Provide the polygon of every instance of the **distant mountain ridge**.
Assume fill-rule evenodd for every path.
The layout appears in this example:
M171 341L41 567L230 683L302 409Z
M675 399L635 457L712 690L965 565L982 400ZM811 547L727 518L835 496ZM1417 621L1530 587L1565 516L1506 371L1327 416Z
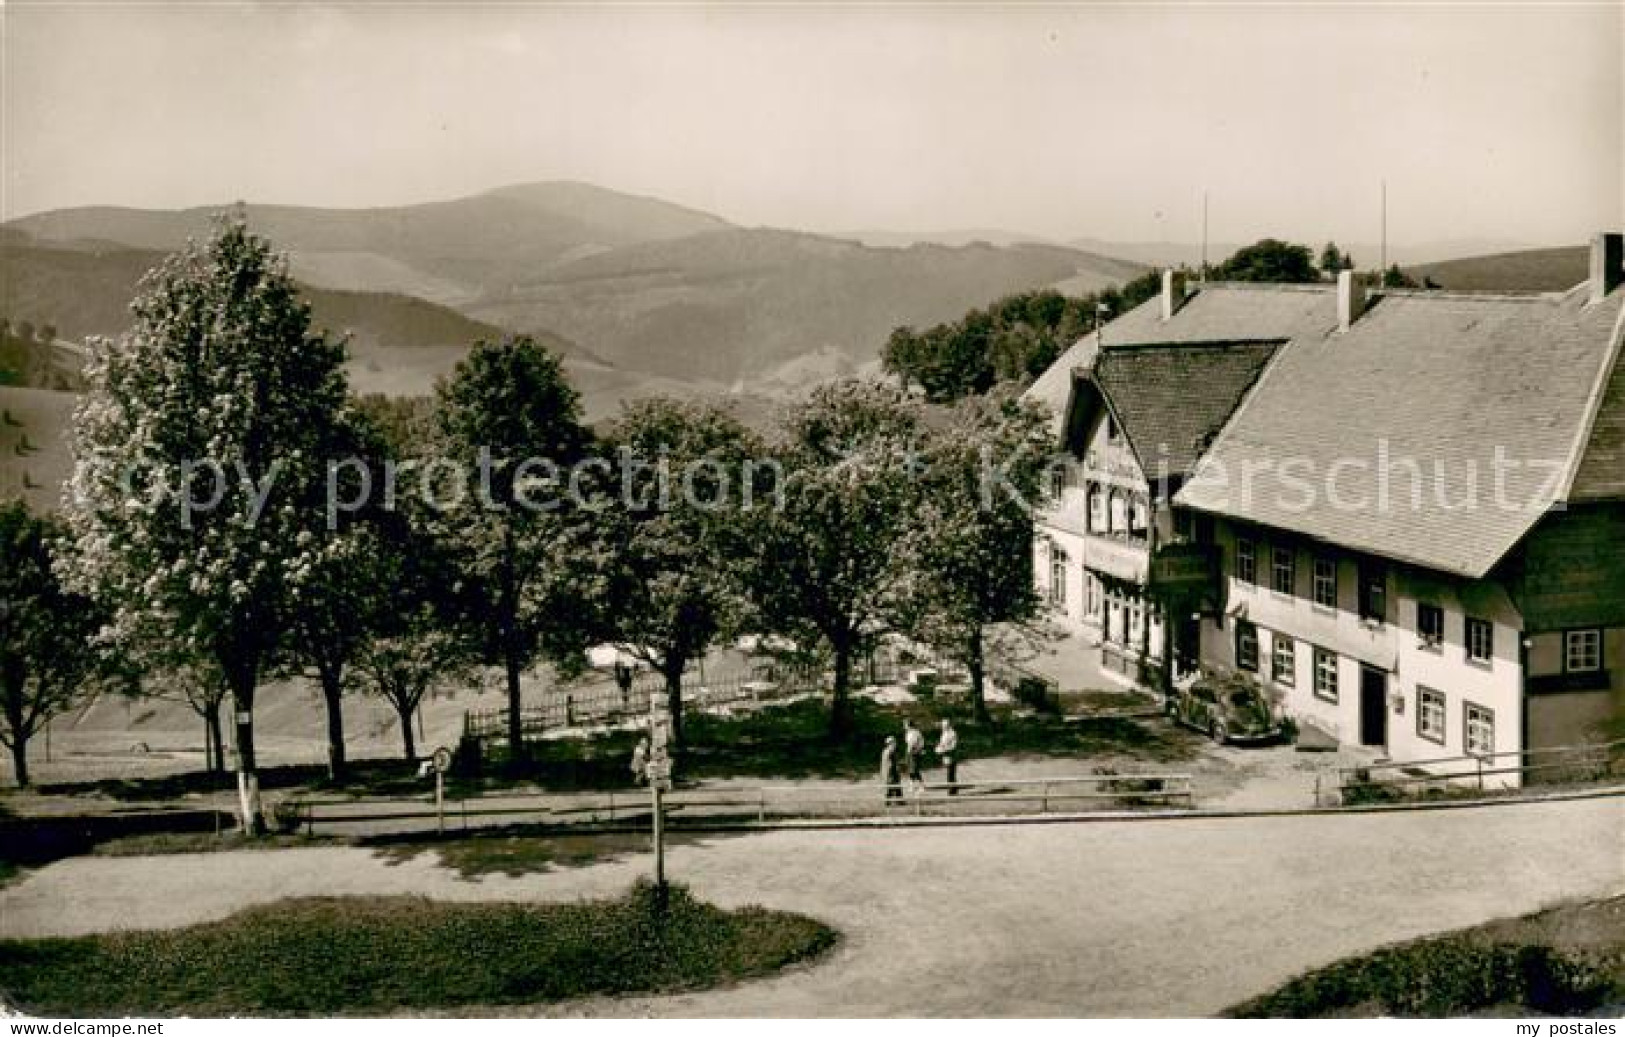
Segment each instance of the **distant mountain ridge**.
M948 321L1007 294L1063 283L1071 292L1106 287L1139 274L1138 265L1052 244L867 246L857 241L770 228L746 228L691 208L574 182L556 181L505 187L457 200L376 209L342 210L248 204L242 207L250 226L289 254L293 274L314 288L412 296L455 309L472 320L516 331L557 333L620 370L731 386L763 379L779 391L788 379L870 364L894 326ZM98 251L97 241L166 252L207 234L220 207L163 212L94 206L39 214L13 221L6 228L63 251Z
M1584 246L1531 249L1465 258L1408 267L1407 272L1420 282L1426 277L1441 288L1465 291L1567 291L1589 277L1589 249Z

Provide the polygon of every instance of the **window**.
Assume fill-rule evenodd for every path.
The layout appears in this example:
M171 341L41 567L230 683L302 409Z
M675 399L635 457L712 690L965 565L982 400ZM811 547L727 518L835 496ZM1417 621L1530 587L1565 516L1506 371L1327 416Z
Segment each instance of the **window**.
M1104 533L1108 531L1107 500L1105 491L1099 484L1091 483L1088 489L1088 531L1092 533Z
M1188 541L1194 539L1194 523L1192 513L1185 509L1179 508L1172 511L1172 523L1174 536L1179 539Z
M1132 538L1139 540L1147 539L1148 521L1148 505L1144 498L1135 496L1130 503L1130 512L1129 531Z
M1379 563L1370 561L1362 561L1359 567L1359 614L1361 619L1382 623L1386 621L1387 611L1387 571L1385 566Z
M1272 551L1272 589L1277 593L1290 595L1294 592L1295 582L1295 553L1292 549L1277 547Z
M1442 644L1444 639L1444 612L1440 606L1420 602L1417 607L1417 629L1419 638L1427 646L1436 647Z
M1319 698L1334 703L1338 701L1338 656L1334 653L1316 646L1314 650L1314 694Z
M1315 604L1334 609L1337 605L1337 564L1334 558L1317 557L1313 564L1313 599Z
M1472 661L1487 663L1493 659L1493 625L1488 621L1473 617L1467 617L1466 624L1467 657Z
M1600 629L1568 630L1564 635L1564 648L1565 672L1574 673L1588 673L1600 671L1602 667L1602 634Z
M1066 600L1066 572L1069 559L1065 550L1052 545L1050 556L1050 599L1053 604L1064 607Z
M1445 744L1446 734L1446 698L1443 692L1418 685L1417 732L1419 737L1440 745Z
M1110 497L1110 532L1114 534L1122 534L1127 532L1128 520L1126 499L1122 491L1112 490Z
M1114 418L1107 415L1106 422L1106 433L1108 444L1115 444L1119 439L1119 428Z
M1129 605L1128 618L1128 623L1124 641L1125 645L1132 645L1141 643L1143 639L1142 618L1141 606L1137 602Z
M1067 484L1067 472L1064 464L1055 464L1048 469L1048 495L1051 500L1058 500L1062 497Z
M1493 711L1467 701L1464 705L1464 741L1465 751L1468 755L1485 756L1493 754L1495 744Z
M1295 684L1295 643L1293 639L1277 633L1272 636L1272 678L1278 684L1290 687Z
M1257 629L1252 623L1238 620L1236 624L1236 659L1238 668L1256 673L1259 661L1258 657L1259 649Z
M1100 586L1096 577L1086 571L1083 576L1084 610L1086 616L1093 618L1098 617L1100 613Z
M1253 541L1246 539L1239 539L1236 545L1236 575L1239 580L1246 583L1256 585L1257 581L1256 548Z

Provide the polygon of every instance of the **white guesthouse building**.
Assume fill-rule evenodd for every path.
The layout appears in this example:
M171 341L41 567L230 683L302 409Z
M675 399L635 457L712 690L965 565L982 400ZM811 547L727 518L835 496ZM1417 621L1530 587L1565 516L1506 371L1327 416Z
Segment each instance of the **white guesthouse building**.
M1619 235L1603 235L1593 244L1591 280L1567 293L1516 296L1382 291L1369 300L1347 277L1337 286L1202 284L1190 292L1166 276L1163 293L1075 345L1028 392L1054 408L1056 437L1067 459L1035 540L1035 576L1060 617L1107 666L1152 684L1201 664L1252 671L1298 721L1399 762L1475 754L1518 753L1613 735L1625 712L1625 364L1620 360L1625 304ZM1164 555L1179 555L1179 586L1161 584ZM1191 558L1209 567L1193 594Z

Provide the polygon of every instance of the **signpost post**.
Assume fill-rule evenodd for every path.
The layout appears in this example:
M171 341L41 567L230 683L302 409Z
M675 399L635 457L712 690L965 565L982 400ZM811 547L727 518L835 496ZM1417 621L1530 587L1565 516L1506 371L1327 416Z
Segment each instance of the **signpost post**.
M444 818L444 775L450 768L452 760L452 752L443 746L436 749L432 757L432 763L435 776L435 798L438 834L443 836L445 831Z

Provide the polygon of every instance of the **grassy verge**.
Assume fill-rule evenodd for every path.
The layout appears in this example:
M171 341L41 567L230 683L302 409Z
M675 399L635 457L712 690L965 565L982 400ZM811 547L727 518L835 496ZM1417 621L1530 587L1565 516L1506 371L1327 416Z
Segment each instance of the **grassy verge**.
M328 898L293 900L244 911L222 921L171 931L119 933L77 938L0 942L0 974L8 1001L36 1014L77 1016L279 1014L365 1014L396 1010L553 1001L584 996L658 992L703 988L764 974L820 953L835 943L835 932L806 917L753 907L724 912L673 887L663 907L648 884L617 900L553 905L440 903L419 898Z
M222 852L241 850L274 850L321 845L350 845L352 840L336 837L296 834L275 834L258 837L248 837L235 830L221 833L155 833L118 838L96 844L90 855L115 857Z
M1246 1018L1284 1017L1293 1018L1401 1016L1406 1017L1441 1017L1471 1015L1590 1015L1602 1006L1625 1000L1625 896L1566 906L1515 919L1501 920L1474 928L1405 943L1332 964L1292 980L1276 990L1232 1008L1227 1015Z
M576 835L537 831L534 827L516 826L507 828L475 832L453 839L433 840L414 838L377 837L363 842L381 859L390 865L408 862L427 852L435 855L439 866L456 871L461 878L474 879L493 874L515 877L589 865L651 853L651 836L647 833L606 832ZM729 837L725 834L700 835L671 832L664 837L667 847L708 842Z

